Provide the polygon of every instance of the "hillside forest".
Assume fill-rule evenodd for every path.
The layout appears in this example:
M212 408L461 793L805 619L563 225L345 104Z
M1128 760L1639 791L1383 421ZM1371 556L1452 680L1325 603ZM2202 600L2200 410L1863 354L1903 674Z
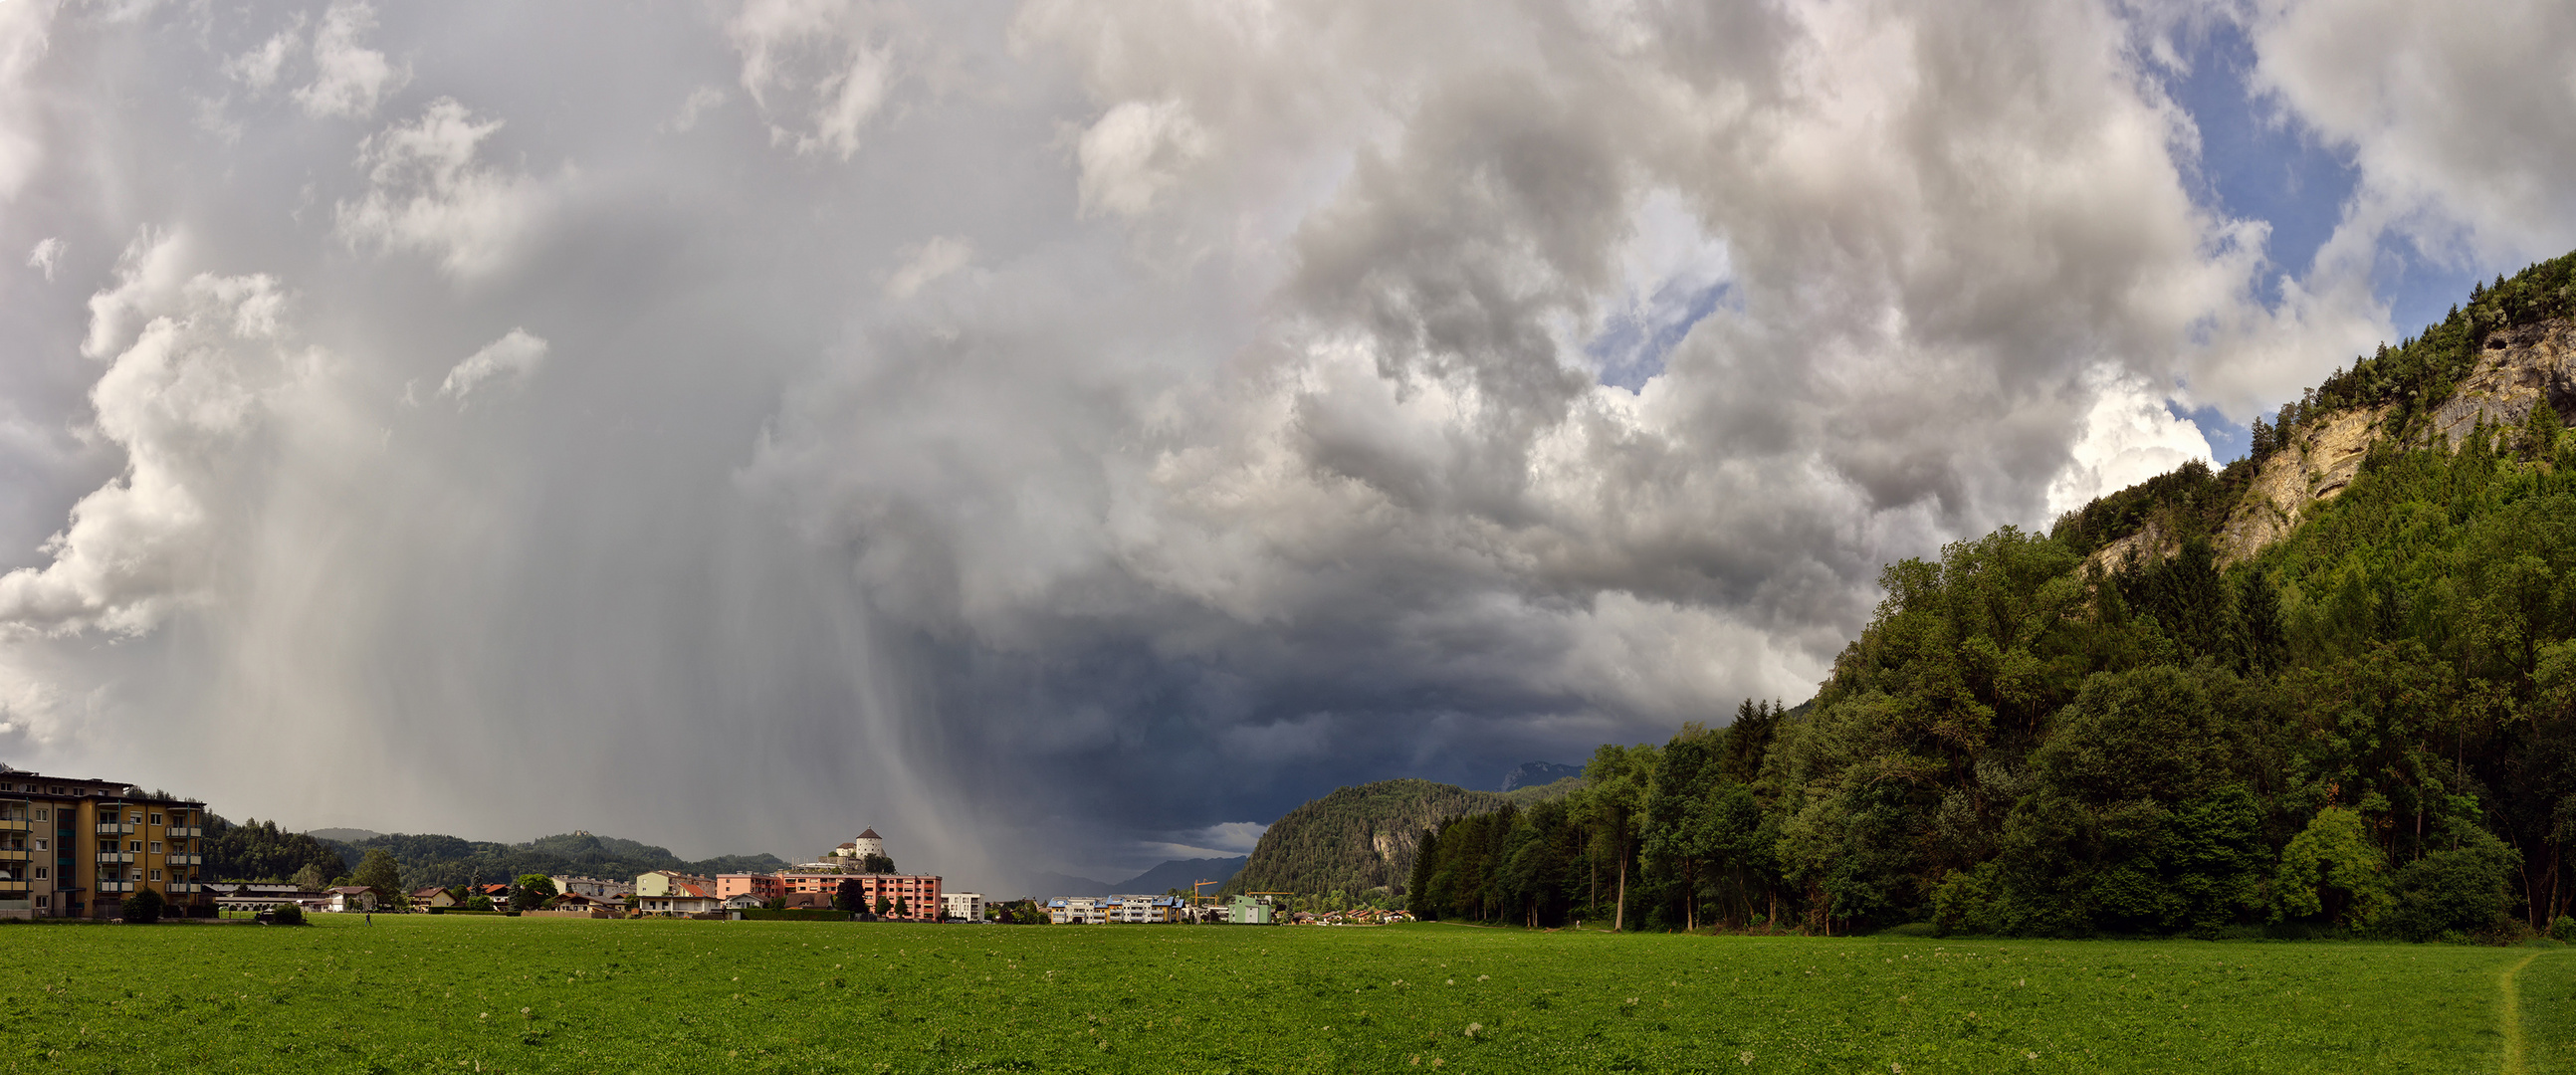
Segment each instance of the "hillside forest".
M1415 911L1440 918L1550 925L1581 919L1628 928L1781 927L1833 933L1920 922L1944 931L2013 935L2360 934L2425 939L2569 932L2576 814L2576 438L2560 435L2570 389L2551 383L2523 419L2446 432L2433 423L2508 329L2565 333L2576 307L2576 254L2485 287L2422 336L2364 357L2254 430L2253 454L2218 471L2197 463L2067 514L2045 536L2008 527L1884 568L1884 600L1807 704L1745 703L1725 728L1686 726L1666 743L1599 747L1577 792L1547 801L1464 811L1423 834L1404 891ZM2256 547L2223 544L2269 457L2358 412L2375 430L2348 487L2305 501L2285 530Z
M544 837L522 844L473 841L446 835L392 834L345 842L280 830L275 823L253 820L237 825L217 818L206 839L207 875L223 881L299 881L312 885L338 883L363 874L366 882L398 892L433 886L453 888L476 882L507 883L527 874L593 876L626 880L658 868L698 874L776 871L787 864L773 855L727 856L697 861L681 860L666 848L580 832Z

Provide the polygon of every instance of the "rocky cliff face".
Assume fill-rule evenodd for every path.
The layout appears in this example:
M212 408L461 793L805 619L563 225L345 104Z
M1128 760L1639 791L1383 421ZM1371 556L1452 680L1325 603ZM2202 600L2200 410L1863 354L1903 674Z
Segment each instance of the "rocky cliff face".
M2307 508L2336 496L2357 476L2372 441L2381 434L2388 408L2345 410L2304 426L2291 444L2266 456L2243 498L2221 527L2213 545L2222 566L2249 559L2291 531Z
M2313 505L2332 499L2355 479L2374 439L2396 432L2386 428L2390 407L2338 411L2305 424L2290 442L2265 458L2244 494L2212 539L2221 566L2248 560L2289 533ZM2564 421L2576 415L2576 320L2562 319L2496 330L2487 337L2478 362L2450 398L2427 414L2422 435L2456 449L2480 422L2511 428L2525 423L2535 405L2550 405ZM2152 521L2136 532L2107 544L2087 558L2090 565L2106 572L2117 570L2132 554L2158 560L2179 550L2180 538Z
M2500 329L2487 336L2479 362L2454 395L2430 414L2432 434L2443 438L2455 449L2481 420L2508 427L2522 425L2534 405L2545 401L2565 420L2576 408L2576 321L2558 319L2531 325Z

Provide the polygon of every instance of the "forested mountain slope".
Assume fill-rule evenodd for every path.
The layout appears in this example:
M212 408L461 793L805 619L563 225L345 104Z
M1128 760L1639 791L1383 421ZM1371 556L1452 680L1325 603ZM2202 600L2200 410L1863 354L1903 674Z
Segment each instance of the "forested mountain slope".
M390 853L400 868L402 883L408 888L463 885L476 881L502 884L528 873L593 876L627 881L650 870L667 869L700 874L727 872L770 872L788 865L773 855L726 856L696 861L681 860L665 848L616 838L574 833L551 836L515 845L428 834L391 834L350 843L331 842L345 863L344 872L353 871L366 852L380 849Z
M1561 798L1582 784L1578 777L1501 793L1476 791L1419 779L1400 779L1342 788L1290 811L1266 830L1242 869L1223 890L1227 894L1249 891L1286 891L1324 895L1338 890L1357 900L1374 888L1399 889L1422 834L1448 818Z
M1772 921L1831 931L1927 919L1946 929L2015 934L2350 930L2415 938L2576 929L2568 847L2576 829L2576 440L2559 434L2576 401L2576 254L2499 281L2420 336L2364 357L2253 430L2253 456L2216 471L2196 463L2069 513L2045 537L2008 528L1884 570L1885 600L1808 705L1710 731L1692 727L1663 746L1602 747L1584 790L1555 806L1461 817L1442 829L1410 885L1417 909L1441 916L1547 922L1577 915L1653 925Z

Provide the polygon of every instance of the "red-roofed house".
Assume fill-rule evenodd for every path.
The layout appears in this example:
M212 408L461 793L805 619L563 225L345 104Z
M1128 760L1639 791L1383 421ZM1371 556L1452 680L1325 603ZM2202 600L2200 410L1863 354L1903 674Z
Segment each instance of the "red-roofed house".
M717 895L714 879L662 870L639 875L636 882L636 908L646 914L670 916L712 912L720 909L722 898Z

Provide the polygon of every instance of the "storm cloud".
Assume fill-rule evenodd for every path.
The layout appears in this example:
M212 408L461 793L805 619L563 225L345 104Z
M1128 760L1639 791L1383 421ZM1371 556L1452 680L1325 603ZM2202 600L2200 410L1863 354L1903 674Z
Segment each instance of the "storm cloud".
M0 251L0 384L0 757L189 791L230 815L507 839L581 827L704 853L816 851L873 824L901 863L995 892L1042 868L1114 874L1172 855L1239 851L1261 822L1339 783L1413 774L1488 786L1512 765L1725 719L1741 697L1803 699L1876 602L1880 566L2004 524L2044 528L2056 512L2187 459L2401 327L2397 277L2487 274L2576 245L2574 83L2536 75L2576 47L2576 22L2543 3L2434 17L2402 4L1471 3L747 0L582 11L511 4L0 2ZM2221 59L2220 41L2251 55L2229 99L2286 151L2322 153L2340 170L2332 234L2314 252L2274 253L2271 222L2231 205L2174 86Z

